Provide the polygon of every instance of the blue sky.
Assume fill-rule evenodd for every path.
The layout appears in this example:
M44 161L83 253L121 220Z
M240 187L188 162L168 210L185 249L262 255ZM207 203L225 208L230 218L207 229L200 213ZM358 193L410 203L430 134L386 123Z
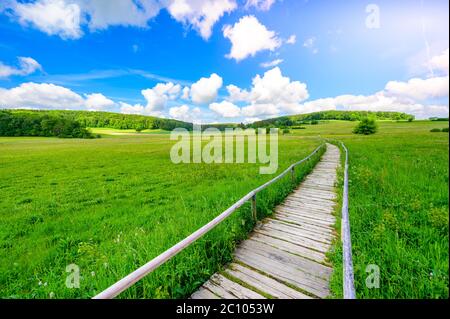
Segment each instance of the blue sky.
M275 116L331 109L404 111L420 117L448 116L448 1L428 0L366 1L236 0L120 0L116 1L92 0L54 0L8 1L0 3L0 106L13 108L84 109L145 114L204 122L246 122Z

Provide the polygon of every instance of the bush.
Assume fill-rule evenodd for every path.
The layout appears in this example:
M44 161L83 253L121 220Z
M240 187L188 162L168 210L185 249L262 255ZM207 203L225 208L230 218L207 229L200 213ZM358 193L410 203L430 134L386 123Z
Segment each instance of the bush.
M315 125L319 124L319 121L315 120L312 120L310 123L311 125Z
M376 121L373 119L366 118L362 120L361 120L359 124L357 125L353 131L353 133L357 134L361 134L368 135L373 134L377 132L378 128Z
M444 128L443 127L442 132L449 132L449 128L447 127L448 128Z
M290 132L290 130L288 129L284 129L282 130L283 136L285 134L289 134Z
M431 132L441 132L441 129L437 128L434 128L429 131Z

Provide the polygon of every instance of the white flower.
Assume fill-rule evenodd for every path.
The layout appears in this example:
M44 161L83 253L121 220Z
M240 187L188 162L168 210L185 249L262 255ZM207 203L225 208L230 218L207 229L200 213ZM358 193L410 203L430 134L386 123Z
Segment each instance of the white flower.
M95 276L95 272L93 270L91 273L92 278L93 277Z
M39 281L38 284L40 287L42 285L42 281Z
M54 292L50 292L49 297L51 299L55 297L55 293Z

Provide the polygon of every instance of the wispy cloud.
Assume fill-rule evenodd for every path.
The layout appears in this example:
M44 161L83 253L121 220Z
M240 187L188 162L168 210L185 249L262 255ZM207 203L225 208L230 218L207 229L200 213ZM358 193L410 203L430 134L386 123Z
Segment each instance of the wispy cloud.
M56 84L78 86L83 85L85 82L129 76L139 76L161 82L171 82L183 85L189 85L193 82L163 76L139 69L105 69L103 70L93 70L88 72L82 73L59 74L49 75L44 75L29 77L34 81L42 81L51 82Z

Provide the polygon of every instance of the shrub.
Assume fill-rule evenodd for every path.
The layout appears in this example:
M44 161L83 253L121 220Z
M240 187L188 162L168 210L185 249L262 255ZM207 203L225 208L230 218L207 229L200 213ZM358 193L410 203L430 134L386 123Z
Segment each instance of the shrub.
M378 128L376 121L373 119L366 118L362 120L361 120L358 125L354 128L353 133L357 134L361 134L368 135L373 134L377 132Z
M444 128L443 127L442 132L449 132L449 128L447 127L448 128Z
M431 132L440 132L442 131L438 128L434 128L429 131Z
M312 125L316 125L319 124L319 121L317 120L313 120L309 123Z
M289 134L290 132L290 130L286 128L282 130L283 136L285 134Z

